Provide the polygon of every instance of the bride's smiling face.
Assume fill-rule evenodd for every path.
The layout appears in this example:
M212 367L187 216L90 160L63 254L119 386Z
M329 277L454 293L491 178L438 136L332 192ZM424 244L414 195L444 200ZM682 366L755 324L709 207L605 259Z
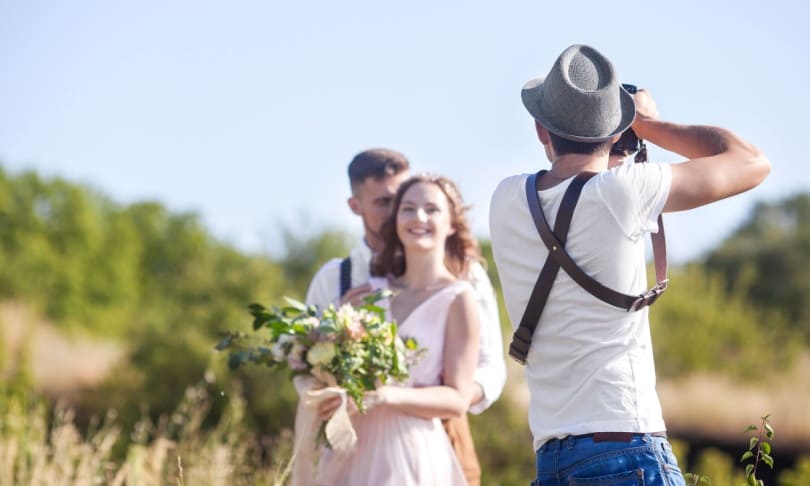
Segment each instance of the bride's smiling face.
M446 195L436 184L428 182L420 182L410 186L403 195L396 217L396 228L397 234L405 249L430 250L438 247L443 248L447 237L455 233L452 225L450 204Z

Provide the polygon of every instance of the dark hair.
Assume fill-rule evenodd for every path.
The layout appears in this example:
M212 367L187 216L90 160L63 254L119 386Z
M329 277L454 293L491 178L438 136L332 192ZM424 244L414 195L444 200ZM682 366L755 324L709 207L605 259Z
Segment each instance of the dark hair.
M353 158L348 167L348 174L353 192L357 185L362 184L366 179L371 178L378 180L401 173L409 168L409 162L407 158L399 152L389 149L377 148L363 151L359 153Z
M561 155L572 153L581 154L608 154L613 144L610 140L599 142L581 142L569 140L561 137L549 131L550 142L556 154Z
M448 199L451 219L451 226L456 231L445 240L445 266L455 277L461 277L465 275L468 269L469 263L480 259L480 250L477 242L472 236L466 214L468 208L464 203L460 193L454 183L445 177L423 174L411 177L399 187L395 196L390 215L381 227L380 234L384 244L383 250L372 260L371 271L372 275L379 276L400 276L405 272L406 264L403 245L396 232L396 219L404 195L411 186L420 183L431 183L439 187Z

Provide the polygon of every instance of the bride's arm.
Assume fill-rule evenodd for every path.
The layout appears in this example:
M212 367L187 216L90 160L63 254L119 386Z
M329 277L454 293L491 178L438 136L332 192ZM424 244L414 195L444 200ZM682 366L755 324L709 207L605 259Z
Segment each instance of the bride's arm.
M407 414L428 418L448 418L460 416L467 412L474 390L473 374L477 364L479 340L479 328L477 303L472 290L468 289L459 294L450 306L445 334L443 373L444 386L418 387L420 388L386 386L379 389L377 393L380 404L393 407Z

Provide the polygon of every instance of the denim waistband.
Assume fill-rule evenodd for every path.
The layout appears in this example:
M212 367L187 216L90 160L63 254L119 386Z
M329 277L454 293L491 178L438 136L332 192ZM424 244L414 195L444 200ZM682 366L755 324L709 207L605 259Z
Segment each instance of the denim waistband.
M661 431L659 432L640 432L636 433L630 432L598 432L574 435L569 435L562 438L556 438L550 439L543 444L537 452L545 450L555 449L556 444L564 442L568 443L572 445L581 441L589 441L595 443L608 442L629 443L636 439L647 437L667 438L666 432Z
M566 436L575 439L591 438L595 442L629 442L634 438L641 437L647 435L655 437L667 438L667 434L664 430L659 432L638 433L626 432L596 432L592 433Z

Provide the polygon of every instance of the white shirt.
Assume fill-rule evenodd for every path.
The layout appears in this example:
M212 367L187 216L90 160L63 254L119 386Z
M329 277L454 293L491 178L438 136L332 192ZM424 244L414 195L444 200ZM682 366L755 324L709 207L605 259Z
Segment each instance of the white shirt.
M652 432L666 430L655 386L655 375L647 308L637 312L628 312L605 303L585 291L561 269L555 281L532 339L525 370L530 396L529 419L535 450L551 438L596 432ZM607 287L630 295L646 291L645 233L657 231L657 219L666 201L671 181L671 171L669 165L628 163L597 175L585 184L571 222L566 249L576 263L588 274ZM490 227L495 262L502 283L508 314L514 330L518 327L532 290L548 253L529 212L525 186L527 174L507 178L495 189L490 205ZM539 192L544 213L552 228L569 181Z
M472 285L479 305L480 337L478 365L474 374L474 379L483 389L483 398L469 408L471 413L480 414L500 397L505 383L506 374L499 314L493 288L485 270L479 263L475 262L470 267L470 276L469 281ZM323 265L314 276L307 292L306 304L324 308L330 304L340 305L340 265L342 259L334 258ZM370 280L370 271L371 251L364 242L350 251L352 288Z

